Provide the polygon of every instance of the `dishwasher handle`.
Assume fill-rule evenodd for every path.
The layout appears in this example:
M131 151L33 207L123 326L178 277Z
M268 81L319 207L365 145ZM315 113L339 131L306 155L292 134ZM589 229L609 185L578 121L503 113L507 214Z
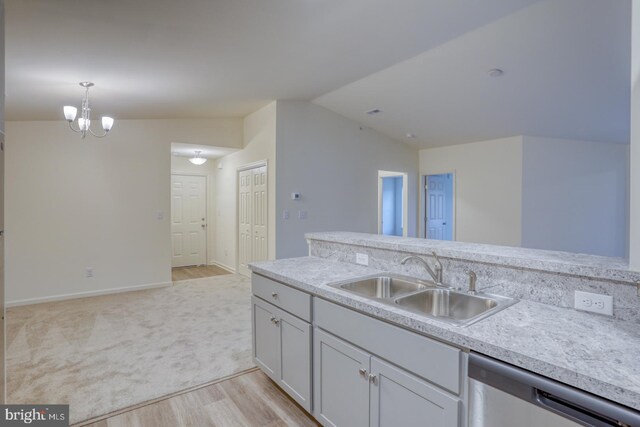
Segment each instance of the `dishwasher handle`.
M572 420L586 426L640 426L640 412L561 383L486 356L472 352L469 356L469 377Z

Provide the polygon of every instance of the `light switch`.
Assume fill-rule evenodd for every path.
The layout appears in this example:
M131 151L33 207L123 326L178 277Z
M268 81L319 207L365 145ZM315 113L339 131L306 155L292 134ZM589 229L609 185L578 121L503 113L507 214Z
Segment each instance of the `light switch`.
M164 212L162 211L158 211L157 214L157 220L163 220L164 218Z
M308 212L306 211L298 211L298 218L301 220L307 219L308 215Z
M290 217L290 212L287 210L283 210L282 217L284 220L288 220Z

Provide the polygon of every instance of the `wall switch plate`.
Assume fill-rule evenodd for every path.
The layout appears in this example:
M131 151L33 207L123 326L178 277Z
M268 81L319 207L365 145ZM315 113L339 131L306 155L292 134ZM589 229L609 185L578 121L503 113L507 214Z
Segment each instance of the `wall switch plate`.
M158 211L156 215L158 221L159 220L163 220L164 218L164 212L162 211Z
M283 210L282 217L284 220L288 220L290 217L290 212L287 210Z
M308 212L306 211L298 211L298 218L301 220L307 219L308 215Z
M574 307L578 310L586 311L612 316L613 314L613 310L612 297L607 295L579 291L575 291L574 298Z
M94 272L92 267L87 267L85 270L85 274L86 278L93 278L94 276Z
M369 265L369 258L367 254L357 253L356 254L356 264L367 266Z

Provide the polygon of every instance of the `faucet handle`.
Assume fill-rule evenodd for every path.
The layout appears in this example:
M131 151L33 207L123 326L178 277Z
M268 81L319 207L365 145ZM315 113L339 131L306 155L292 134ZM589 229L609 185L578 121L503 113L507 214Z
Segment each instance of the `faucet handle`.
M443 268L442 264L440 260L440 259L435 251L432 251L432 254L436 262L436 269L438 269L442 270Z
M467 293L474 295L477 293L476 286L477 276L475 272L470 270L466 270L465 272L469 277L469 285Z

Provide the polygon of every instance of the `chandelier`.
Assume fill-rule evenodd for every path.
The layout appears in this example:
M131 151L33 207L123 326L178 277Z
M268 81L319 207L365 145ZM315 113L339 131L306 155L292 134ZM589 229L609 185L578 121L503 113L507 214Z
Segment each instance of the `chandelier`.
M203 164L208 160L200 155L201 151L195 151L195 156L189 159L190 162L195 165L201 165Z
M115 120L111 117L103 116L101 119L102 126L104 133L100 135L93 132L91 128L91 119L90 115L91 111L89 100L89 89L95 84L91 82L80 82L79 85L86 89L81 106L81 116L78 118L77 129L72 126L78 112L76 107L70 106L64 106L64 115L69 124L69 126L73 131L81 134L82 140L89 133L96 137L101 138L106 136L113 126Z

